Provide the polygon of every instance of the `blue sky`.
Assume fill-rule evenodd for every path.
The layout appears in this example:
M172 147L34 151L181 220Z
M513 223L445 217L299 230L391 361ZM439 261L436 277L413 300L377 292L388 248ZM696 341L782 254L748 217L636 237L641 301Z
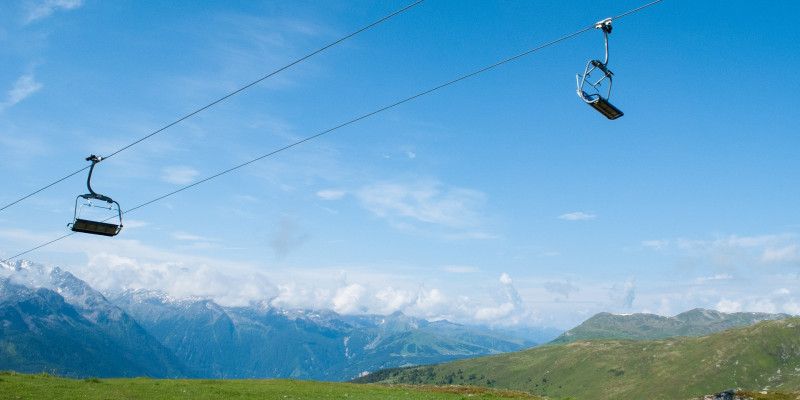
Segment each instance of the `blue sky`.
M612 22L609 68L615 73L611 100L626 116L610 122L577 97L575 77L590 59L603 57L603 34L593 29L125 214L123 231L115 239L76 234L20 257L68 269L102 291L152 287L180 296L206 296L228 306L268 299L274 306L329 308L345 314L403 312L420 317L496 325L571 327L597 312L676 314L693 308L800 313L800 200L795 66L800 65L800 43L794 20L800 5L792 0L765 3L667 0ZM0 202L4 206L84 166L88 154L107 155L280 68L402 8L411 1L233 1L161 2L50 0L0 3ZM97 165L92 183L94 190L116 199L125 211L241 164L645 4L639 1L496 1L428 0L284 71L104 161ZM0 257L7 258L67 234L76 195L86 193L85 171L0 212Z

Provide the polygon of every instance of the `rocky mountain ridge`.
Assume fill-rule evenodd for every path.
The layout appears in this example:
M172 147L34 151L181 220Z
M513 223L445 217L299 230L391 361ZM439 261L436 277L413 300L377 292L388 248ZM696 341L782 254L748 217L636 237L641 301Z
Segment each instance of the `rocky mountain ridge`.
M48 372L66 376L151 376L188 377L193 375L189 369L124 311L112 304L101 294L68 272L56 267L48 267L26 262L18 262L12 265L3 265L0 269L0 357L3 364L0 368L30 372Z
M202 376L233 378L253 378L264 377L327 380L346 380L371 371L396 366L428 364L481 355L496 354L531 347L534 343L443 321L431 322L397 313L386 316L374 315L348 316L325 310L282 310L258 304L248 307L222 307L208 299L185 299L176 301L158 292L139 290L125 292L111 299L128 312L167 347Z

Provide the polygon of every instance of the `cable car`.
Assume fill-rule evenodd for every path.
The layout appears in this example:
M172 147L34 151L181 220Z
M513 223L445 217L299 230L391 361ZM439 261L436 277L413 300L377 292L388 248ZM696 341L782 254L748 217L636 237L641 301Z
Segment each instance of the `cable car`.
M77 196L73 222L68 224L72 231L77 232L107 236L115 236L122 230L122 212L119 203L107 196L95 193L91 186L91 178L95 165L103 159L103 157L92 155L85 160L92 162L87 180L87 186L90 193Z
M608 35L611 31L611 17L595 24L595 28L603 30L605 41L605 59L602 63L598 60L590 60L587 64L583 75L577 74L576 78L578 86L577 92L583 101L598 111L609 119L613 120L623 116L623 112L611 104L609 100L611 89L613 73L608 69L607 65L609 56L608 47ZM590 74L598 69L603 75L599 80L592 82ZM608 88L605 97L599 92L604 80L608 80ZM593 91L588 94L584 88Z

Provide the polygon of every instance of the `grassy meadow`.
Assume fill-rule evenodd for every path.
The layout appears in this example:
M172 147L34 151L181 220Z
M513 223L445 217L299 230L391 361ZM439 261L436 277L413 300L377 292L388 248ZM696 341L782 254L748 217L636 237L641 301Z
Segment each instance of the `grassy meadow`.
M186 399L202 400L207 399L321 399L372 400L383 399L418 400L515 399L545 399L528 393L473 386L399 385L388 386L384 385L340 383L290 380L220 380L178 379L172 380L141 378L87 379L72 379L55 377L45 373L30 375L4 371L0 373L0 399L104 399L136 399L159 400ZM739 396L753 400L800 400L800 392L740 392Z
M0 399L99 399L161 400L184 399L202 400L207 399L340 399L357 400L388 399L417 400L456 400L469 398L514 399L541 398L524 393L475 387L397 386L368 385L290 380L203 380L181 379L169 380L142 378L124 379L69 379L55 377L45 373L33 375L18 374L13 372L0 372Z
M766 321L747 327L737 328L702 337L681 337L652 341L606 339L574 342L561 345L541 346L518 352L455 361L444 364L385 370L357 381L367 383L474 385L511 389L554 398L576 398L587 400L685 399L735 388L749 389L757 393L776 390L790 392L800 390L800 318Z

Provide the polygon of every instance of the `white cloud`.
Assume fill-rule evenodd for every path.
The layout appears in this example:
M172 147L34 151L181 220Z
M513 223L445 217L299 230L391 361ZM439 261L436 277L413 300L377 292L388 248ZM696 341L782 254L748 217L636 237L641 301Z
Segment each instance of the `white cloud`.
M790 263L800 263L800 252L798 252L798 244L793 244L780 248L765 248L762 257L762 261L773 264Z
M501 284L501 297L503 301L513 304L516 307L520 307L523 305L523 301L521 297L516 289L513 285L513 281L507 273L503 273L499 280Z
M0 104L0 111L1 111L16 104L35 93L43 87L41 83L36 81L32 73L26 74L17 79L12 89L6 94L6 100Z
M341 314L357 314L366 312L368 309L363 305L366 292L366 288L359 284L350 284L337 290L332 300L333 310Z
M466 231L462 232L443 234L442 237L447 240L453 240L455 241L460 240L475 239L484 240L493 239L497 239L500 237L486 232L474 231Z
M739 311L752 311L772 313L786 313L794 315L800 314L800 309L798 301L792 291L786 287L780 287L776 289L765 288L744 292L740 295L736 297L735 301L722 298L728 303L734 303L739 306ZM788 275L786 276L780 276L768 277L773 281L777 280L789 287L796 287L799 277L796 275ZM751 281L747 284L756 287Z
M150 261L104 253L94 253L89 255L89 264L77 271L76 276L86 281L97 290L111 292L128 289L149 289L160 290L176 297L200 296L213 299L221 305L232 306L243 306L252 301L274 297L277 293L277 289L265 276L255 270L240 266L224 268L220 266L190 261L184 262Z
M495 299L495 305L490 305L486 302L480 305L469 308L470 310L474 310L469 319L482 323L504 326L516 325L523 321L529 321L533 320L534 311L526 306L522 298L517 290L513 285L513 281L509 274L503 272L499 278L500 288L494 295ZM468 308L470 303L467 298L461 299L462 307Z
M345 196L347 192L340 190L335 190L327 189L325 190L321 190L316 193L317 196L325 200L338 200Z
M448 309L451 305L446 295L441 290L433 288L435 289L426 290L422 289L418 292L414 304L410 306L410 310L426 317L439 316L450 311Z
M782 234L783 235L739 236L735 235L714 240L700 240L678 239L676 243L679 249L684 251L702 261L708 262L715 266L728 269L737 268L746 269L753 266L778 265L795 265L800 264L800 253L798 249L798 236L793 234Z
M566 280L560 281L551 281L545 282L543 286L547 291L563 298L564 300L569 299L570 294L580 291L573 283Z
M800 315L800 302L795 301L793 298L788 301L784 303L783 304L783 312L796 316Z
M768 297L763 297L754 301L749 305L750 309L753 309L768 313L776 313L780 312L779 308L774 301L775 300Z
M504 318L510 315L514 310L515 306L511 303L504 303L496 307L482 307L478 309L475 313L474 318L479 321L486 322L493 322L500 319Z
M342 314L389 314L399 311L412 316L437 320L445 319L461 323L481 323L500 325L531 324L533 312L525 306L509 274L501 274L498 279L499 285L470 291L471 297L453 295L458 289L439 287L424 287L414 280L407 280L403 275L390 275L365 269L351 270L350 274L357 278L350 282L347 273L340 269L332 273L328 270L282 269L278 271L250 266L228 261L208 259L147 248L131 240L117 240L108 252L90 251L88 264L67 268L74 274L102 292L113 293L129 289L150 289L162 291L174 297L201 297L211 299L224 306L244 306L252 303L265 301L272 306L293 309L329 309ZM192 235L178 234L181 238L190 240L199 238ZM118 254L137 254L127 257Z
M10 241L13 240L18 240L23 241L30 244L39 243L52 240L53 234L48 232L34 232L26 230L20 229L7 229L5 230L0 230L0 237Z
M620 279L617 283L601 279L577 284L573 278L555 276L532 282L531 277L514 273L498 273L488 280L480 269L467 265L443 265L421 286L420 279L396 268L383 268L379 265L321 267L316 270L272 263L255 266L225 260L200 257L191 253L181 254L143 245L134 240L118 238L111 242L91 237L83 237L79 240L68 238L47 248L57 252L87 254L91 258L87 265L71 271L103 292L129 288L148 288L162 290L174 296L201 296L214 299L223 305L244 305L254 301L266 301L275 307L329 309L344 313L367 313L388 314L397 311L420 318L443 319L461 323L482 323L496 326L521 324L529 325L545 319L553 326L568 328L597 312L639 312L650 309L663 315L673 315L696 307L715 308L725 311L757 311L799 314L800 299L793 288L800 287L800 277L793 269L782 275L771 275L757 269L749 278L740 277L734 272L722 271L655 282ZM783 249L792 236L777 240L742 240L735 243L750 245L755 259L767 248ZM27 237L25 232L0 232L0 236L11 242L26 240L40 243L52 236ZM179 231L175 237L186 240L203 240L207 238ZM288 237L299 238L297 231L288 230ZM181 248L183 242L172 249Z
M124 229L128 230L142 227L150 225L150 223L145 221L129 219L127 217L124 221Z
M672 315L695 308L715 309L724 312L758 312L795 314L798 297L791 289L800 285L800 275L771 275L760 273L745 279L724 273L712 276L699 278L683 282L666 282L656 284L652 282L642 283L637 282L637 288L633 311L637 312L641 309L652 309L663 315Z
M589 220L594 219L597 215L588 213L580 212L572 212L574 213L569 213L561 215L557 218L570 221Z
M380 305L378 307L376 311L380 314L388 315L396 311L405 309L410 305L414 303L416 299L416 294L408 290L396 289L392 286L378 290L375 296Z
M184 185L192 183L200 172L188 166L182 165L177 166L172 166L163 168L162 180L169 183Z
M733 248L740 249L759 249L792 240L796 240L796 235L773 235L751 236L745 236L731 235L731 236L714 240L700 240L678 239L678 245L683 248L695 250L698 249L729 249Z
M202 297L214 300L224 306L243 306L255 302L265 302L275 307L289 308L328 309L347 314L388 314L399 311L411 316L436 320L446 319L458 323L483 323L495 325L533 324L534 314L517 291L509 274L498 274L497 285L484 286L477 269L455 267L450 270L476 273L477 285L469 289L470 298L462 294L464 287L445 279L441 282L431 281L422 286L418 279L389 268L378 268L374 265L360 267L307 269L289 266L273 267L198 256L192 253L180 253L173 250L181 246L172 246L170 251L145 245L135 240L118 238L110 242L101 238L83 237L79 239L67 238L47 248L52 251L71 255L78 260L71 265L62 266L103 293L114 293L128 289L150 289L162 291L174 297ZM52 239L52 234L32 237L23 231L0 232L0 236L41 243L45 239ZM199 236L180 232L175 235L182 240L207 239Z
M614 285L609 292L609 296L612 301L616 303L616 306L626 309L631 309L636 298L634 277L629 277L623 285Z
M25 19L24 23L27 24L34 21L45 18L49 16L58 10L69 10L77 8L81 6L83 2L82 0L45 0L43 1L31 1L28 3L29 7L28 13Z
M176 232L171 235L176 239L186 241L215 241L215 239L190 234L182 232Z
M477 224L479 219L477 209L484 204L485 198L483 193L468 189L449 187L433 181L422 181L410 184L390 183L375 184L364 188L358 192L358 196L364 206L377 216L406 223L410 220L455 228L463 228Z
M469 266L453 265L450 265L442 267L442 269L448 272L465 274L470 273L478 272L480 270L476 267Z
M332 309L332 299L332 292L329 288L307 284L299 284L296 282L288 282L277 285L279 294L270 300L270 305L274 307L285 308Z
M730 300L726 298L723 298L716 304L715 309L721 312L728 313L738 312L742 311L742 306L741 302Z
M707 277L700 277L694 280L693 283L702 285L711 283L719 281L729 280L734 279L732 275L725 273Z

